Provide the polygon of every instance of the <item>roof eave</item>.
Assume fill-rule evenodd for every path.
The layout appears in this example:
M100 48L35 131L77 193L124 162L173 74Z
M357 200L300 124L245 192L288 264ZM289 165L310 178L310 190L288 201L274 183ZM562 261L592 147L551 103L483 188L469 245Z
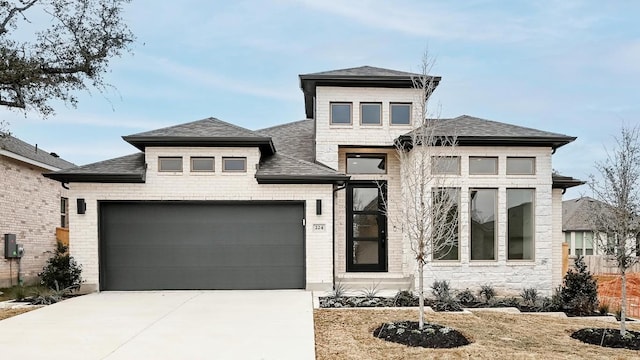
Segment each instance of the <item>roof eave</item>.
M130 174L114 173L79 174L61 173L46 173L42 176L64 183L70 183L74 182L81 183L145 183L145 174L143 173Z
M347 182L350 178L349 176L339 175L260 175L256 174L255 178L259 184L339 184Z
M555 150L560 147L570 143L576 139L576 137L503 137L475 136L460 136L456 138L456 145L461 146L483 146L487 145L500 146L534 146L532 147L548 146ZM411 134L405 134L397 138L402 143L411 142L412 138Z
M156 146L177 147L191 147L195 146L210 147L258 147L262 150L262 155L273 155L276 151L271 137L169 137L165 136L161 137L152 136L148 137L142 136L122 136L123 139L140 150L144 151L146 147Z
M553 179L552 184L552 188L561 189L566 189L586 184L586 182L581 180L570 178L572 179Z

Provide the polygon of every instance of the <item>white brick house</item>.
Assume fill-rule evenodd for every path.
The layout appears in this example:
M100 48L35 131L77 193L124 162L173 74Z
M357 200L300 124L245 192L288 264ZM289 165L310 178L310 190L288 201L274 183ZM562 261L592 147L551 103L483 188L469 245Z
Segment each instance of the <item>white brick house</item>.
M351 287L368 286L376 282L387 288L412 288L416 271L401 226L389 222L387 215L400 211L403 174L393 145L395 140L409 133L419 123L418 102L412 79L416 74L369 67L362 67L300 76L308 119L256 131L247 130L213 118L123 137L142 152L47 175L69 185L72 203L87 204L71 212L71 252L84 267L83 276L90 288L104 290L167 289L257 289L280 288L330 289L337 281ZM562 232L561 195L564 189L581 183L573 178L552 176L551 155L559 147L574 141L573 137L465 116L437 121L446 129L457 128L458 144L453 155L459 168L446 185L460 190L458 214L460 224L457 251L445 261L434 261L424 273L433 278L450 280L454 288L476 287L488 283L503 291L516 291L532 286L547 294L560 280ZM384 213L377 208L383 196L388 207ZM482 212L487 216L481 225L476 215Z
M42 173L76 166L52 154L22 141L11 135L0 133L0 177L2 186L0 186L0 288L18 284L18 258L6 258L4 251L4 234L15 234L17 243L23 245L25 252L20 261L22 280L26 283L37 282L37 276L55 249L56 239L56 228L67 228L67 192L59 182L42 177Z

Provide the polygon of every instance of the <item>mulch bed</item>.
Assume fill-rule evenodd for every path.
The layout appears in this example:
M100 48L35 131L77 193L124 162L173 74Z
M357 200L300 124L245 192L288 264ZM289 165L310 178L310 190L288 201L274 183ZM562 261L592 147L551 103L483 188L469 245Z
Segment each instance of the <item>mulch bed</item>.
M429 323L425 323L422 330L419 329L419 323L412 321L402 321L396 322L384 323L373 331L374 336L388 341L414 347L435 348L454 348L470 344L469 340L457 330L441 325Z
M620 335L620 331L616 329L594 328L584 328L586 329L581 329L571 334L572 339L573 338L589 344L613 348L623 348L633 350L640 350L640 332L634 331L628 331L624 338Z

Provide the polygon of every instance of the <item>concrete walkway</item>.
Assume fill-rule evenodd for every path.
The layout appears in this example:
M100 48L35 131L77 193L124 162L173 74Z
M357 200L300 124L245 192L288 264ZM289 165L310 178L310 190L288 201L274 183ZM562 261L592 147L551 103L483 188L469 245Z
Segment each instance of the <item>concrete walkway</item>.
M155 292L107 292L91 294L71 299L5 320L0 321L0 354L7 359L161 359L315 359L312 302L311 292L301 291L159 291Z

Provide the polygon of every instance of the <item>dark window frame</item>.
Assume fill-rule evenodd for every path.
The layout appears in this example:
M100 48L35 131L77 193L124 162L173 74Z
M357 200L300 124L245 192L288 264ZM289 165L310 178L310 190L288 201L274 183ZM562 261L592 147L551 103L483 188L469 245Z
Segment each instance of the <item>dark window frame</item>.
M346 153L346 162L345 166L347 174L360 175L385 175L388 171L387 154L383 153ZM349 158L369 158L382 159L384 164L384 172L349 172Z
M247 171L247 158L245 157L223 157L222 160L222 171L226 173L246 173ZM233 169L233 170L226 169L226 164L228 160L243 160L244 165L242 170Z
M215 172L215 157L211 156L194 156L190 157L190 171L192 172L205 173ZM210 159L211 161L211 170L207 169L208 170L200 170L194 169L194 160L208 160Z
M349 126L353 125L353 103L351 102L330 102L329 110L330 120L330 125L341 126ZM349 122L339 122L335 123L333 120L333 109L334 105L343 105L341 106L348 105L349 107Z
M60 205L61 205L60 211L61 213L61 219L60 224L61 224L60 228L68 228L69 222L69 202L67 197L61 197Z
M382 103L380 102L361 102L360 105L360 125L365 126L381 126L382 124ZM364 122L363 113L363 106L371 106L373 105L377 105L379 110L378 115L378 122L376 123L366 123Z
M161 172L174 173L179 172L183 172L184 166L183 157L181 156L162 156L158 157L158 171ZM168 170L164 170L162 166L163 160L177 160L179 159L180 161L180 170L172 170L174 169Z

